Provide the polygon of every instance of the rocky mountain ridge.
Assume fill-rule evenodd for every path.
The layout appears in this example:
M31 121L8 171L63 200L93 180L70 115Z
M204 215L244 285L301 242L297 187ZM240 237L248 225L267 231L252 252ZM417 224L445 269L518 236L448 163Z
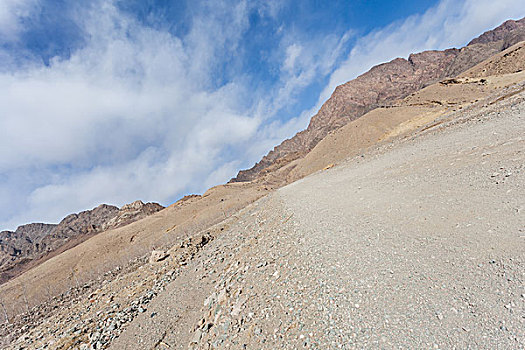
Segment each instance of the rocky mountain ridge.
M525 41L512 46L451 79L442 80L374 110L327 134L305 157L298 159L257 181L232 183L212 188L201 196L187 196L159 213L119 229L101 233L0 286L0 348L97 349L173 348L249 348L272 349L286 347L326 348L349 345L367 349L385 343L385 347L430 348L464 347L521 349L525 339L521 324L523 250L520 187L523 182L523 136L525 99ZM283 176L302 180L275 191L269 180ZM123 223L136 204L123 207L112 224ZM265 172L289 161L285 156ZM423 56L413 55L405 62L416 62Z
M461 49L449 49L442 51L426 51L410 55L408 59L398 58L386 63L374 67L369 71L350 81L337 87L332 95L323 105L317 114L313 116L306 130L300 132L293 137L284 141L272 150L250 169L240 171L230 182L238 182L253 181L263 177L267 174L288 164L294 160L303 157L319 143L329 132L337 129L362 116L373 109L405 97L429 85L448 77L454 77L492 56L525 39L525 18L517 21L511 20L507 21L495 29L486 32Z
M164 208L158 203L144 203L139 200L120 208L110 205L102 204L93 209L68 215L57 224L32 223L20 226L14 231L0 231L0 283L5 282L31 267L42 259L56 252L62 251L82 242L93 235L103 231L123 226L152 214Z

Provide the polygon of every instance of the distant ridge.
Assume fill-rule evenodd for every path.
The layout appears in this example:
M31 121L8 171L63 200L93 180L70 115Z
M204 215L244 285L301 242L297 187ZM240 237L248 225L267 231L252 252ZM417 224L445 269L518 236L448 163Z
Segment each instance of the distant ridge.
M71 214L67 216L58 224L33 223L20 226L14 231L0 231L0 283L3 283L51 257L82 242L96 234L106 230L123 226L159 211L165 207L155 203L144 203L140 201L125 205L120 209L115 206L102 204L91 210L83 211L77 214Z
M374 67L369 71L350 81L337 87L332 95L323 105L317 114L313 116L306 130L299 132L293 137L284 141L272 150L250 169L240 171L236 177L229 181L234 182L243 182L256 180L288 164L294 160L303 157L310 151L331 131L337 129L362 116L371 110L406 96L426 86L448 77L454 77L492 56L521 41L525 40L525 18L516 21L510 20L505 22L497 28L486 32L470 42L467 46L460 49L449 49L442 51L427 51L410 55L408 59L398 58L386 63Z

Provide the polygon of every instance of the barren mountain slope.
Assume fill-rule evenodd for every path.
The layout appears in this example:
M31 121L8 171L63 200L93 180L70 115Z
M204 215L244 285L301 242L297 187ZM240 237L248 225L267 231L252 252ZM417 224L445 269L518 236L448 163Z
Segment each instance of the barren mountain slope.
M84 211L66 216L58 225L42 224L32 224L20 226L15 232L6 231L0 232L0 283L4 283L10 279L60 253L88 239L94 235L105 230L122 226L138 220L165 208L156 203L145 203L138 201L133 203L125 205L120 209L114 206L102 204L91 210Z
M7 305L8 316L12 317L34 306L48 303L52 298L77 286L102 277L104 273L114 269L126 267L130 261L148 255L156 248L169 247L214 224L223 220L228 216L267 193L271 188L253 184L231 184L214 187L203 195L186 198L163 210L131 224L99 233L88 240L48 260L0 286L0 301ZM7 335L0 333L0 337Z
M118 207L103 204L91 210L84 211L77 214L71 214L66 217L57 225L42 225L42 232L37 233L37 239L30 239L23 228L28 225L20 226L15 232L17 239L0 239L0 246L5 247L12 247L11 254L6 254L4 261L0 267L0 283L4 282L33 266L39 259L63 246L71 240L75 240L79 238L84 239L99 231L102 225L118 213Z
M109 220L104 223L103 224L101 229L104 231L124 226L138 220L153 214L165 208L157 203L144 203L139 200L132 203L127 204L120 208L117 214Z
M326 349L344 343L360 348L383 347L451 347L452 343L479 348L523 348L523 308L518 295L523 285L523 227L524 72L516 72L524 62L519 44L455 79L447 79L410 96L373 111L330 134L303 159L286 158L269 173L250 183L233 183L212 188L202 196L188 196L167 209L132 224L104 232L0 286L0 323L5 309L11 323L0 328L0 347L65 349L93 347L122 349L129 348L207 348L209 343L219 348L273 348L306 346ZM249 205L282 184L324 168L329 168ZM146 262L152 250L161 250L158 261ZM127 218L124 211L115 224ZM11 317L26 310L23 316Z
M260 184L281 186L319 169L319 165L328 166L332 158L337 161L353 153L347 151L348 147L337 148L334 156L310 166L310 158L319 158L313 154L303 161L303 157L332 130L336 130L370 110L385 103L392 104L394 100L420 88L443 76L454 75L462 71L523 37L525 20L506 22L495 30L487 32L461 50L431 51L409 56L409 60L397 59L389 63L375 67L369 72L350 82L339 87L332 97L312 120L308 129L279 146L252 169L246 172L240 172L237 180L258 179ZM73 246L92 235L103 230L116 227L142 217L142 213L131 220L127 217L133 214L129 212L120 214L109 223L103 223L104 228L96 223L82 223L82 235L62 224L55 235L46 235L42 242L21 238L19 242L25 242L26 247L4 247L2 272L0 282L8 280L23 271L42 262L46 252L53 251L55 255ZM391 117L392 120L384 121L380 114L377 118L382 125L388 124L387 129L377 128L367 131L359 126L355 130L360 130L360 139L370 143L376 142L378 135L397 124L400 120ZM349 148L357 149L363 146L358 139ZM79 238L71 240L71 235ZM510 57L510 61L519 62ZM17 255L8 255L8 251ZM323 151L323 158L328 155ZM24 252L33 252L21 254L17 251ZM372 125L368 121L364 125ZM498 73L492 68L492 73Z
M470 77L477 78L515 73L525 71L525 45L523 41L510 47L502 52L475 66L460 75L463 77Z
M44 237L50 233L55 229L56 225L52 224L35 223L19 226L14 232L10 231L4 231L0 232L0 266L4 266L12 261L16 256L25 255L29 256L36 249L43 237Z
M525 277L525 246L523 221L525 170L525 96L522 92L493 104L458 112L453 120L374 150L331 169L300 180L279 190L240 213L234 223L205 247L178 278L147 306L147 311L139 315L113 343L113 349L153 348L196 349L223 348L244 349L313 348L434 348L521 349L525 346L523 285Z
M277 169L306 154L331 131L343 126L373 109L405 96L439 80L457 75L484 60L518 42L525 40L525 18L518 21L507 21L499 27L482 35L461 49L451 49L443 51L428 51L411 55L407 60L399 58L387 63L379 65L359 77L336 88L330 99L326 101L317 114L313 116L307 129L301 132L277 146L251 169L242 171L231 181L251 181Z

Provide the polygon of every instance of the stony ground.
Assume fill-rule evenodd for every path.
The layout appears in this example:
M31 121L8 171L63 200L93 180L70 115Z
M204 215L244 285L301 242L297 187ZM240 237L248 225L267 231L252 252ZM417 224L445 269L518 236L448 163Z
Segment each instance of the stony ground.
M411 137L372 149L358 157L287 186L258 201L206 232L202 232L174 247L166 260L152 263L139 260L135 269L115 274L72 301L56 302L55 310L20 332L7 348L150 349L275 349L432 348L525 349L525 94L519 93L498 103L460 112L450 124L446 122Z
M166 292L153 301L151 307L156 316L140 315L113 344L114 349L153 348L197 349L220 348L245 349L346 348L456 348L521 349L525 347L525 187L525 106L523 95L518 95L503 104L483 107L465 112L452 123L428 130L422 135L374 150L339 166L306 178L279 190L240 213L230 228L206 247L190 266L185 277L169 286Z

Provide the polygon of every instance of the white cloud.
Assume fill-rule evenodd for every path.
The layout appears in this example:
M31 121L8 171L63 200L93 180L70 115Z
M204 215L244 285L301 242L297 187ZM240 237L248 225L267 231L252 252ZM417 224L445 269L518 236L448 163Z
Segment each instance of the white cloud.
M2 0L0 3L0 42L9 42L15 40L22 28L22 24L21 21L30 17L38 8L38 0Z
M331 35L305 39L293 32L285 35L282 40L279 61L282 62L280 69L281 71L281 85L274 96L272 95L272 101L265 103L271 109L266 112L272 114L292 103L300 91L311 84L320 77L324 77L331 73L344 51L344 47L351 35L351 30L338 37ZM282 127L277 127L276 124L272 124L278 130L289 130L292 132L281 132L279 138L290 137L298 131L292 127L300 126L305 127L311 116L301 112L299 116L291 116Z
M293 73L295 71L296 61L299 56L302 52L302 46L296 43L293 43L286 48L286 56L282 69L287 72Z
M167 204L188 192L201 192L213 185L227 181L242 167L256 161L275 144L305 125L307 118L271 122L277 112L321 71L325 74L336 59L322 51L334 52L326 42L322 48L313 42L298 43L306 48L297 56L293 72L282 72L280 79L272 87L255 91L241 72L223 82L217 82L216 71L236 63L236 56L243 34L249 27L249 12L259 5L252 2L204 2L196 11L189 32L182 37L144 26L118 10L110 0L102 0L74 20L89 37L86 45L65 59L54 57L47 66L34 63L0 74L0 174L6 179L0 183L1 228L13 228L18 224L35 221L54 222L69 213L93 207L103 202L120 205L138 199L157 201ZM276 55L278 65L286 59L286 47L298 40L291 35L283 36L283 42ZM280 7L277 3L265 3L260 8L261 14L275 17ZM339 38L330 38L328 42L338 46Z
M2 226L11 226L32 220L56 221L67 213L91 207L106 201L122 205L138 197L167 203L182 190L202 191L211 184L224 181L233 175L228 154L226 148L237 147L255 134L262 120L240 102L244 87L233 80L214 89L210 76L217 61L235 46L246 26L246 5L242 3L230 12L231 8L211 4L209 11L213 16L203 20L197 18L190 34L183 39L141 25L118 11L110 1L104 1L89 14L77 20L92 38L87 46L76 52L68 59L53 58L49 66L33 66L22 70L0 73L0 174L26 174L34 171L39 175L27 177L37 186L18 194L17 201L9 189L14 180L0 185L1 193L7 193L13 201L2 201L3 211L13 213ZM42 171L53 166L55 171ZM17 209L7 207L17 203Z

